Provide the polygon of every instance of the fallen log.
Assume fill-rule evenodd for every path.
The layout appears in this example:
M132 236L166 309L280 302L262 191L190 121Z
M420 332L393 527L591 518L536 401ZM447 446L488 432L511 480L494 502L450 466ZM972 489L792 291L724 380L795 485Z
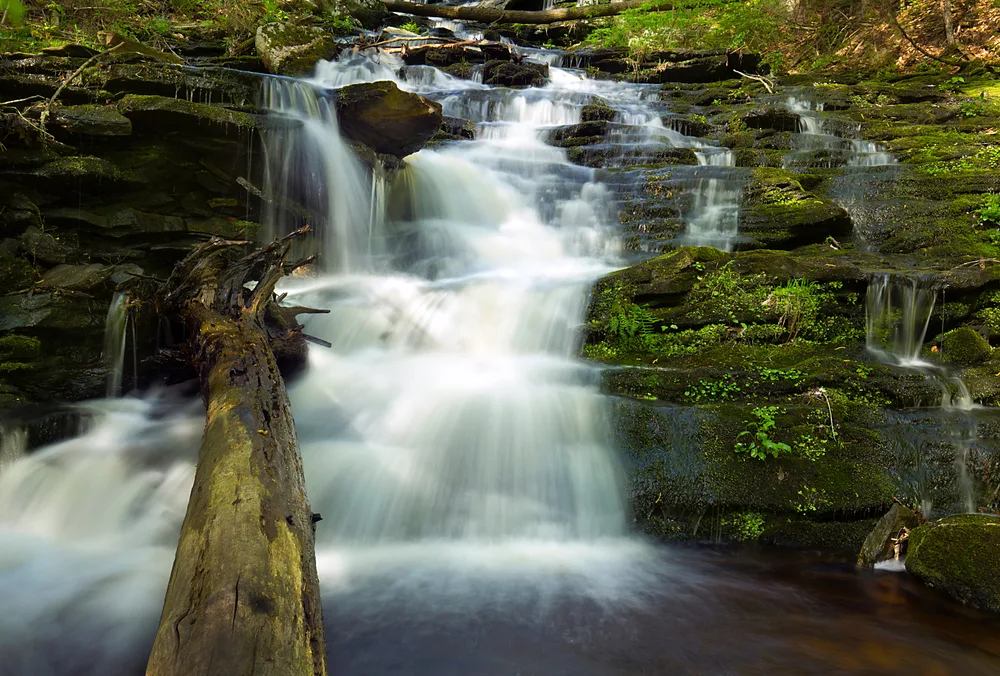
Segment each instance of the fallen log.
M304 357L305 342L294 316L306 308L281 308L273 290L279 278L310 261L285 262L291 243L305 228L246 255L247 243L214 239L199 246L178 265L155 300L158 312L183 319L190 337L187 352L197 370L208 409L195 478L183 524L155 641L147 666L146 676L326 676L325 643L314 547L314 520L306 498L303 470L289 402L275 353Z
M506 10L490 7L468 6L457 6L438 4L425 4L403 0L381 0L390 11L426 17L493 23L541 24L615 16L631 9L645 9L651 11L668 11L678 7L676 3L663 0L627 0L606 4L535 11L519 10Z

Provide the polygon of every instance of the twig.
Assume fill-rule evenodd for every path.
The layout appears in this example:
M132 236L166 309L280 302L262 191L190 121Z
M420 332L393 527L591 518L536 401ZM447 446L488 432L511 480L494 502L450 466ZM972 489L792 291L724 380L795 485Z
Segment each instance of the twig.
M764 85L765 88L769 94L773 94L773 86L767 79L762 76L756 75L752 75L735 69L732 71L741 76L752 80L757 81Z
M94 62L104 56L110 55L123 47L125 43L120 43L108 49L89 58L60 85L52 96L48 101L40 117L40 127L44 131L46 121L50 111L50 108L65 88L73 81L89 66Z
M20 99L12 100L8 101L0 102L0 106L8 106L16 104L21 103L27 102L36 99L40 99L44 97L37 95L33 95L28 97Z

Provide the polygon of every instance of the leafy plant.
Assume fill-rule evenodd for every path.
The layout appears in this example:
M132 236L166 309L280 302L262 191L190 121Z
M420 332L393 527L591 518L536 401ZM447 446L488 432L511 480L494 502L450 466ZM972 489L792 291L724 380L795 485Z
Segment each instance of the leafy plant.
M1000 194L989 194L984 197L983 203L976 209L977 220L982 224L992 224L1000 227Z
M764 515L756 512L743 512L730 515L724 520L723 524L732 526L735 531L736 538L741 541L750 541L759 539L763 533L765 528L766 522Z
M417 34L421 34L424 32L424 28L420 25L413 21L409 21L401 25L400 28L409 32Z
M775 457L792 452L790 444L777 442L770 438L770 434L776 427L776 417L779 411L778 406L765 406L754 408L751 412L753 419L744 421L748 428L737 436L737 439L745 439L745 441L738 441L735 447L736 452L749 453L751 457L763 460L770 456Z

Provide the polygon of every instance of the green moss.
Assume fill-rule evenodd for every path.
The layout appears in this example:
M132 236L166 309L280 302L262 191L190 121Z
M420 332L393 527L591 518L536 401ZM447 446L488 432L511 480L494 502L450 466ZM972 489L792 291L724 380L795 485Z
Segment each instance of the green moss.
M1000 517L970 514L948 517L917 528L910 533L906 569L928 585L941 589L962 602L986 610L1000 613L1000 578L997 574L997 563L1000 559Z
M989 344L980 334L970 327L964 326L945 333L941 338L941 354L945 360L956 364L971 365L983 362L990 357L992 350Z
M41 342L35 338L15 334L0 337L0 373L29 370L33 368L33 362L41 356Z
M0 249L0 287L7 291L21 290L30 286L35 280L37 275L33 267L26 260L13 257Z

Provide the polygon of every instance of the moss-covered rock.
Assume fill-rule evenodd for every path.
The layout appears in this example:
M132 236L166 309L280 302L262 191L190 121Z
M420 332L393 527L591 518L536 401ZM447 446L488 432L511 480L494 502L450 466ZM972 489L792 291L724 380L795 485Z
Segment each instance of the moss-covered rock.
M384 4L378 0L322 0L322 13L323 17L341 18L348 17L354 19L364 28L371 30L378 28L391 14Z
M442 126L442 105L415 94L401 90L395 83L388 81L347 85L340 90L336 105L337 114L343 134L353 140L369 146L377 152L403 157L419 150Z
M616 114L614 110L608 104L605 100L595 96L594 101L583 106L581 110L581 121L585 122L610 121L614 119Z
M482 68L483 82L488 85L514 88L533 87L543 87L548 79L549 71L548 65L524 60L517 62L495 59L485 63Z
M258 120L256 116L220 106L193 102L177 98L152 95L125 95L118 104L118 111L131 122L137 131L150 132L160 135L174 131L198 135L236 136L242 132L250 132L258 129Z
M12 256L0 249L0 288L7 290L21 290L30 286L35 280L37 275L33 267L24 259Z
M821 198L804 190L799 180L784 170L772 169L757 169L746 191L745 204L740 212L739 234L751 238L753 247L789 249L808 244L824 242L828 237L848 238L852 230L852 221L845 210L832 201Z
M1000 518L988 515L960 515L949 517L923 525L910 533L906 569L927 585L940 589L963 603L985 610L1000 612L1000 576L996 573L1000 558Z
M302 75L310 72L319 60L332 57L336 50L333 36L321 27L300 25L288 22L263 24L256 31L255 44L257 52L269 72L284 75Z
M992 353L992 349L986 339L975 330L967 326L962 326L946 333L940 339L942 357L949 362L964 365L975 365L988 359Z
M54 109L50 117L49 124L55 134L61 132L69 136L100 137L119 137L131 135L132 129L131 122L125 117L113 106L91 105L61 106Z

